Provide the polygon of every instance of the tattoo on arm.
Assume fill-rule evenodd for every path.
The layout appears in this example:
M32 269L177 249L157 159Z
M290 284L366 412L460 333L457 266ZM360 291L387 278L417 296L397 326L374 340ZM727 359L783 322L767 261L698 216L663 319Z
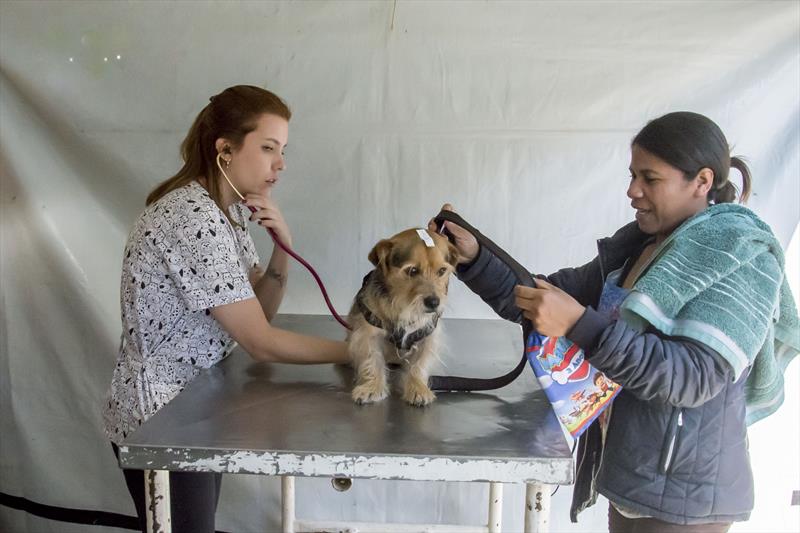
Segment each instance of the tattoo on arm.
M279 285L280 287L284 287L286 283L287 279L287 275L280 272L271 267L269 267L266 272L265 275L270 278L275 280Z

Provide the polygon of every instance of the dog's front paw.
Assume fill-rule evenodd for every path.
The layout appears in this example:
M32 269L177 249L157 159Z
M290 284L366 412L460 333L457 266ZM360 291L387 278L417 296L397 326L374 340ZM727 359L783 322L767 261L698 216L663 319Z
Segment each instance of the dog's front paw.
M422 407L428 405L434 401L436 397L435 395L426 384L415 380L410 380L406 385L403 395L403 399L409 404Z
M358 384L353 390L351 395L354 401L359 404L365 404L377 402L383 400L388 396L389 390L387 385L372 381Z

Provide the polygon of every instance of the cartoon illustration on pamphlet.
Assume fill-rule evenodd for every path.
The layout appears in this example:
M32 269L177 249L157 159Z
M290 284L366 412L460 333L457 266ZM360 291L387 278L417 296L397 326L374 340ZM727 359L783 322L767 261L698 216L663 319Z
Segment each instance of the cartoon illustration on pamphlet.
M544 391L551 403L558 418L574 438L578 437L607 406L621 389L618 384L610 380L601 372L593 368L586 359L581 348L564 337L546 337L533 332L529 337L526 347L530 364Z

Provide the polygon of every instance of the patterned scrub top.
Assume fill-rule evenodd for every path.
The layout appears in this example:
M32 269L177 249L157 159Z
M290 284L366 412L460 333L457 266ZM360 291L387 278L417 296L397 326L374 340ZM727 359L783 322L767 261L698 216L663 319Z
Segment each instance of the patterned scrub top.
M259 259L247 227L249 213L243 205L237 203L230 207L229 214L241 227L232 226L199 182L194 182L170 192L146 208L133 227L125 247L120 290L122 324L123 328L118 358L103 414L106 437L117 444L170 401L204 369L211 367L225 357L233 341L210 313L210 308L256 297L248 277L248 270L259 263Z

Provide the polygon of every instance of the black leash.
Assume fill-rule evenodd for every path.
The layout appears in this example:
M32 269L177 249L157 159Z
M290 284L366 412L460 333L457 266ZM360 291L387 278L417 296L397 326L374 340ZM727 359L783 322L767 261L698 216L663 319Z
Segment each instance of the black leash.
M499 389L514 381L523 371L527 363L527 355L525 349L525 344L533 327L529 320L523 318L522 324L523 342L523 351L521 359L514 369L504 375L493 378L477 378L453 376L430 376L428 383L432 391L481 391ZM449 221L461 227L473 235L481 246L486 248L496 256L512 270L521 286L536 287L533 276L505 251L455 213L451 211L443 210L433 219L439 228L445 221ZM445 230L444 234L452 241L452 236Z

